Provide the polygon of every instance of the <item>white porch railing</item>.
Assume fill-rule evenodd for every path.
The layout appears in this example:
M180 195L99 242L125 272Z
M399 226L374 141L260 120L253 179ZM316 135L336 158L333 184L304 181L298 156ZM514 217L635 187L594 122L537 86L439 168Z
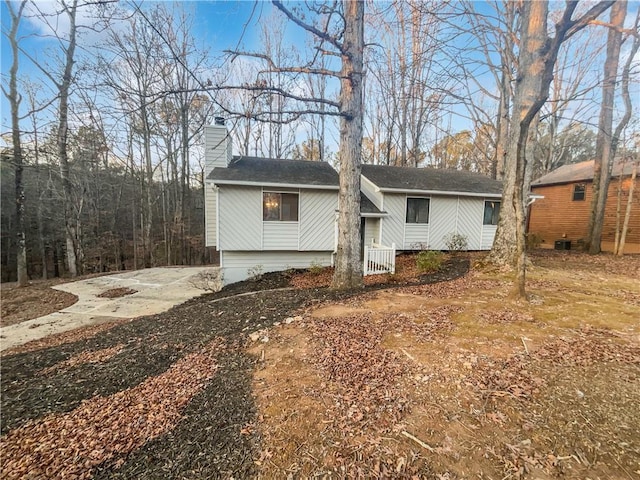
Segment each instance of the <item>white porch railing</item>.
M395 268L396 246L394 242L391 247L378 244L372 242L371 246L364 245L364 258L363 271L365 276L367 275L388 273L395 274Z

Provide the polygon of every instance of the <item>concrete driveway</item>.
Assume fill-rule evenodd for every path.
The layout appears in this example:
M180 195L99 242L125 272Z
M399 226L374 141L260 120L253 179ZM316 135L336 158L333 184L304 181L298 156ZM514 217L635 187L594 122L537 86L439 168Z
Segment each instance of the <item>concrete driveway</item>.
M31 320L8 326L0 329L0 351L57 333L63 332L90 325L126 318L130 318L161 313L176 305L205 293L207 288L221 288L218 279L219 267L159 267L98 277L57 285L52 288L72 293L78 297L78 302L71 306L58 312ZM138 292L118 298L101 298L97 296L105 291L125 286Z

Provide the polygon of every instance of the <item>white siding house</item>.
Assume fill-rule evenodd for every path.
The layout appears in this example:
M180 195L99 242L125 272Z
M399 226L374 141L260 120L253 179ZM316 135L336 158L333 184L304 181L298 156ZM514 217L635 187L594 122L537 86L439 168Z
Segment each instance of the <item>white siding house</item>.
M387 215L380 219L381 243L385 245L396 244L398 250L447 250L452 235L461 235L467 240L467 250L489 250L493 244L502 190L501 182L473 173L460 171L368 165L362 165L362 191Z
M226 127L221 123L205 129L206 161L205 212L207 246L215 246L219 251L224 284L239 281L257 273L332 264L336 245L336 225L339 181L337 172L327 163L250 157L232 157ZM448 236L456 233L465 236L470 250L489 250L493 241L502 188L501 183L476 174L466 172L364 165L361 180L361 240L363 244L396 245L397 250L435 249L446 250Z

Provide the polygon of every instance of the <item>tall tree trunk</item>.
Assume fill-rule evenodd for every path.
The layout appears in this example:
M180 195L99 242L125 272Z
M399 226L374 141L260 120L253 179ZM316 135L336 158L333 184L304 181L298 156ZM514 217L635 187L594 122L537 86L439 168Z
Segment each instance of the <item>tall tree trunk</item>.
M11 17L11 27L8 37L10 42L12 54L12 64L10 69L9 92L3 90L9 101L11 110L13 155L16 215L16 245L17 267L17 283L19 287L25 287L28 283L25 229L25 197L23 179L23 155L22 151L19 112L21 97L17 87L17 78L19 63L18 29L26 1L21 2L17 10L13 9L11 2L7 1L6 4Z
M151 148L151 133L148 121L148 113L145 103L139 112L142 118L144 158L145 166L146 183L145 198L145 220L143 230L144 260L144 266L148 268L153 266L154 260L152 239L151 239L153 220L153 170ZM146 95L143 101L146 102Z
M69 41L65 57L65 66L62 79L58 86L59 100L57 138L57 145L63 191L66 252L66 257L68 272L73 277L77 276L78 272L76 217L73 196L73 188L71 180L67 147L68 137L68 106L73 67L75 62L76 35L76 24L77 0L74 0L69 8L66 4L64 8L70 21L69 34Z
M624 26L624 21L626 16L627 0L618 0L611 9L611 15L610 22L612 26L608 32L606 61L605 59L601 109L599 118L598 133L596 145L596 156L594 166L594 175L592 187L592 198L590 216L585 247L592 255L600 252L606 202L610 180L611 168L615 153L612 147L612 127L615 91L622 37L621 30Z
M338 226L338 241L335 272L332 283L333 289L346 289L360 287L363 281L360 254L360 191L361 153L363 133L363 59L364 37L364 2L344 0L345 25L343 51L342 55L340 141L339 153L340 161L340 180Z
M513 109L510 128L510 143L506 161L506 176L498 227L490 258L493 263L515 267L516 274L515 293L519 298L526 298L525 289L526 267L525 244L525 202L529 154L527 146L530 136L530 126L548 97L551 83L553 79L553 70L561 44L567 38L583 28L614 2L610 1L597 3L576 21L571 19L578 2L573 0L568 2L561 18L555 26L555 37L549 38L547 32L548 1L537 1L523 3L520 45L518 63L518 75L513 100Z
M505 159L507 154L509 135L509 120L510 98L510 87L507 75L503 70L501 75L500 98L499 103L498 116L496 128L497 132L495 159L492 170L492 177L501 180L505 177Z
M635 183L636 183L637 173L640 161L636 160L633 167L626 208L624 221L623 224L618 247L616 254L619 256L623 256L626 240L633 202L633 198Z

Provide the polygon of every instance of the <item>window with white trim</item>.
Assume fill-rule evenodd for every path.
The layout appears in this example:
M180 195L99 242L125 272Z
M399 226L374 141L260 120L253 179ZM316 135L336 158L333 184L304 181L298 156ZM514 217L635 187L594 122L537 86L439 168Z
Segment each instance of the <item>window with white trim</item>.
M299 194L295 193L269 192L263 192L263 221L289 221L293 222L298 221L298 214Z
M428 224L429 222L430 198L412 198L408 197L406 207L406 224Z

